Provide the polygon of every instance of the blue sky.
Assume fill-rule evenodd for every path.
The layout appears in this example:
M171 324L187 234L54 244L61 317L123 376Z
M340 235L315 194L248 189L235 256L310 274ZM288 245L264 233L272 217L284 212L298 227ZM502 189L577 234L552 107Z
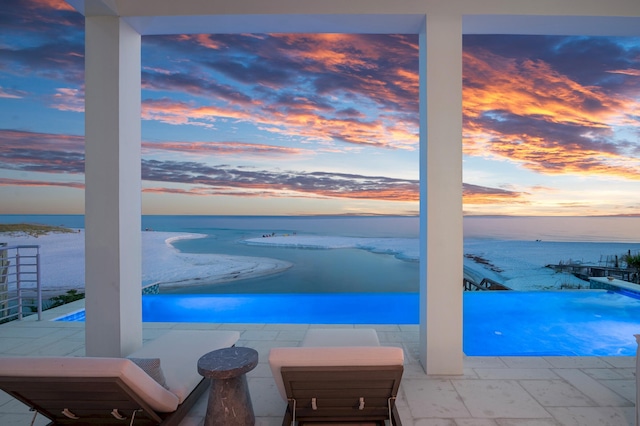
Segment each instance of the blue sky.
M143 213L148 214L417 214L419 199L418 46L417 35L265 34L142 37L142 127ZM640 214L640 39L533 36L466 36L463 48L463 168L464 214L565 215ZM6 0L0 13L0 194L0 214L55 213L82 213L84 200L84 18L61 0Z

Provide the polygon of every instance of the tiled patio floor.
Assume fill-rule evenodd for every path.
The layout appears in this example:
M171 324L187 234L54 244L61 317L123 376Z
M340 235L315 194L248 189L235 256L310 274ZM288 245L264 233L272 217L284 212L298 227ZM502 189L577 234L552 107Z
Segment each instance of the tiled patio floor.
M463 376L426 376L418 361L418 326L388 325L375 326L382 344L402 347L405 352L405 368L398 405L403 425L408 426L595 426L599 425L620 426L634 425L635 377L635 357L465 357ZM275 346L297 346L308 329L317 325L144 323L144 340L152 340L170 329L229 329L241 331L239 345L251 347L258 351L260 358L259 366L248 374L257 426L280 426L285 406L276 389L267 361L269 350ZM0 356L84 355L84 323L48 321L53 318L82 307L81 301L45 312L44 320L39 322L31 318L0 325ZM0 391L0 426L29 426L33 416L24 406ZM202 426L207 402L203 396L181 426ZM45 419L38 415L35 425L46 425Z

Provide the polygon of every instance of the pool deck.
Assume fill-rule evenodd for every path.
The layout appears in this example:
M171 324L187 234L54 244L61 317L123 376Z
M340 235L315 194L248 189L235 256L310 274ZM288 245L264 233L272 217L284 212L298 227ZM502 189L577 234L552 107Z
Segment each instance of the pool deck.
M143 323L143 337L145 341L153 340L170 329L205 329L238 330L241 334L238 346L252 347L259 352L259 365L247 375L257 426L281 426L285 405L277 391L267 361L269 350L274 347L299 345L307 329L313 327L371 327L376 329L382 344L403 347L405 354L405 368L398 401L399 412L404 426L598 426L629 426L635 424L635 357L464 357L464 376L427 376L418 361L418 326L394 325L380 326L277 324ZM41 355L84 356L84 322L53 322L49 320L84 307L83 300L45 312L42 321L36 321L34 316L0 325L0 356L36 356ZM4 426L29 425L34 415L22 404L0 391L0 424ZM180 426L201 426L206 409L206 396L203 396ZM40 426L47 424L46 419L39 415L33 425Z

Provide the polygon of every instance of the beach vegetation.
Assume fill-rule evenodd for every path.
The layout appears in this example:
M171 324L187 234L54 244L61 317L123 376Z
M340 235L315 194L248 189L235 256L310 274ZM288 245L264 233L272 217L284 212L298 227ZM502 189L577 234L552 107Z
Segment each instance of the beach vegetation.
M85 294L74 289L70 289L64 294L52 297L46 302L47 307L43 309L50 309L56 307L79 300L83 299L85 298Z
M52 233L75 233L75 230L61 226L57 226L37 224L20 223L18 224L0 224L0 233L11 237L24 236L38 237Z
M85 298L85 294L74 289L70 289L66 293L48 298L50 299L43 300L42 305L42 311L61 306L65 304L80 300ZM35 299L25 299L24 303L24 307L31 312L37 312L37 303Z
M85 298L85 294L74 289L72 289L63 294L58 295L42 301L42 311L50 309ZM22 311L23 315L29 315L37 312L38 310L37 300L34 298L24 298L22 306ZM18 307L14 303L13 306L9 306L5 318L0 319L0 324L6 323L15 320L18 316L17 311Z
M563 282L557 286L560 287L558 288L565 290L571 290L588 289L589 285L587 284L583 285L570 282ZM547 287L542 290L552 290L555 288L551 287Z
M69 303L84 299L84 293L82 293L77 290L68 290L65 294L61 294L42 301L42 310L45 311L49 309L57 308L59 306L65 305ZM25 306L33 312L38 312L38 307L35 300L25 300Z
M627 263L628 268L633 268L640 269L640 252L639 252L635 254L630 253L623 256L623 261Z

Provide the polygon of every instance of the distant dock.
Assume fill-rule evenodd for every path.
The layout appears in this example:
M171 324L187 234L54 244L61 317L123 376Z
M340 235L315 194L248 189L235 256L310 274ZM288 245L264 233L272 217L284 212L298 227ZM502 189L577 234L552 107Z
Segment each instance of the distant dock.
M638 271L634 268L623 268L612 266L590 265L578 263L562 263L553 265L551 264L545 266L551 268L558 272L570 273L579 278L586 281L590 281L591 278L598 277L604 278L611 277L622 281L633 282L637 282L638 278Z

